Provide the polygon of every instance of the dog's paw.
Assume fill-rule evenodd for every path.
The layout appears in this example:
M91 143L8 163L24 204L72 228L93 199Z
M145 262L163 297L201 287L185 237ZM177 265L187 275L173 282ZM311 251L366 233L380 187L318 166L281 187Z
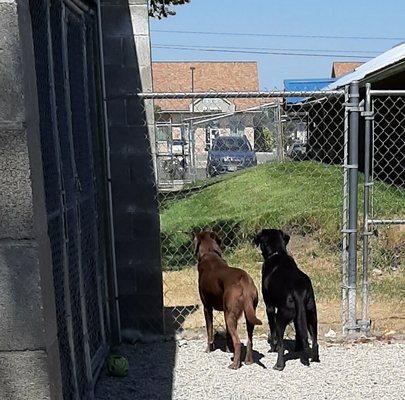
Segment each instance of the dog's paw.
M228 367L230 369L236 370L240 367L239 363L236 363L235 362L231 363Z
M302 357L300 361L301 361L302 364L306 366L310 366L310 363L308 357Z
M208 344L205 351L206 353L210 353L210 352L214 351L214 344L212 343L213 344Z
M282 371L285 367L285 364L281 364L279 365L280 364L275 364L273 367L274 370Z
M254 357L247 357L245 360L245 364L248 365L252 365L254 363L253 358Z
M269 352L278 352L278 346L276 345L271 345L270 348Z
M320 361L319 356L315 357L312 357L311 360L313 362L320 363Z

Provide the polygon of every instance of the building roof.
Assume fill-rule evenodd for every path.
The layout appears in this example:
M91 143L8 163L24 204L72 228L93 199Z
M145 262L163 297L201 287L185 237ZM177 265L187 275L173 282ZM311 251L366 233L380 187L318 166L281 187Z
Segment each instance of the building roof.
M366 81L374 81L380 79L384 76L388 76L393 74L400 70L405 70L405 44L400 44L365 63L358 67L351 73L345 75L330 85L326 89L331 90L342 87L356 80L362 83Z
M192 76L191 68L194 68L194 92L222 91L236 91L240 92L249 91L259 91L259 85L258 70L256 62L236 62L152 62L153 92L192 92ZM190 100L160 100L155 102L162 110L181 111L189 110ZM231 99L237 109L245 108L257 105L262 102L257 99Z
M332 78L319 78L317 79L290 79L284 80L284 89L287 91L315 91L323 89L336 80ZM303 100L303 98L297 97L291 97L286 99L288 103L295 103L299 102Z
M362 62L344 62L338 61L340 62L333 62L331 76L331 78L339 78L344 75L353 71L358 67L364 63Z

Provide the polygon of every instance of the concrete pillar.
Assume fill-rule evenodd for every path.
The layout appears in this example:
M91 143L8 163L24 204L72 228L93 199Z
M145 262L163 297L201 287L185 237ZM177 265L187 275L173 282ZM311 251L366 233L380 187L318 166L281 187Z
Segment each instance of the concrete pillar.
M50 250L46 232L46 220L43 188L41 156L38 129L34 62L28 5L28 1L0 0L0 223L0 399L38 399L61 398L61 382L53 295L52 274L45 269L50 268Z
M152 90L152 85L147 0L101 0L107 110L108 114L113 207L118 289L122 335L123 339L130 341L147 339L154 335L163 333L163 305L159 218L152 152L155 146L153 135L153 104L145 104L136 96L136 92Z

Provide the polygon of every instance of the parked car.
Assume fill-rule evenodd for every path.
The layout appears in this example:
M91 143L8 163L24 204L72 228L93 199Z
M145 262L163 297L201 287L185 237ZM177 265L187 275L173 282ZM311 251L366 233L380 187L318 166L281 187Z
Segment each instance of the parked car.
M244 169L251 166L257 165L257 160L255 152L252 148L246 136L238 137L240 136L219 136L214 141L212 147L208 152L207 167L206 172L208 177Z
M306 159L308 155L307 152L307 144L301 143L302 142L297 142L292 144L291 148L289 149L287 153L288 157L289 157L294 160L301 161Z

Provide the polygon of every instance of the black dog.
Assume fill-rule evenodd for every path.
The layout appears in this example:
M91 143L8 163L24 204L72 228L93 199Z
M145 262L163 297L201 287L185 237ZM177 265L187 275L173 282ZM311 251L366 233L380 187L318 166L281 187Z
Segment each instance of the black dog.
M298 268L293 258L287 252L286 247L291 237L280 230L270 229L264 229L255 237L254 242L261 250L264 260L262 271L262 292L265 304L270 329L269 340L271 351L278 351L277 362L273 369L283 370L285 366L283 337L286 327L290 322L294 321L296 336L296 351L302 351L301 362L305 365L309 365L308 354L308 330L312 340L312 362L319 362L319 355L317 339L317 314L314 293L310 278Z

